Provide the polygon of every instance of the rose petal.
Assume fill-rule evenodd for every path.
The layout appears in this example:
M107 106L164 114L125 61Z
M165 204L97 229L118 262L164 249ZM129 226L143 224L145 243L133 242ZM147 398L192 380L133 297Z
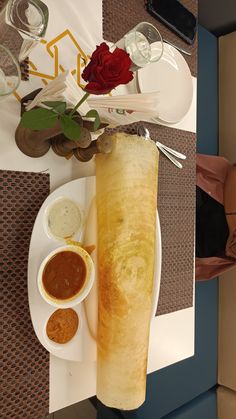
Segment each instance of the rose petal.
M100 86L98 83L94 82L89 82L85 87L85 91L86 91L91 94L99 95L102 94L106 94L110 92L112 88L110 88L106 86Z

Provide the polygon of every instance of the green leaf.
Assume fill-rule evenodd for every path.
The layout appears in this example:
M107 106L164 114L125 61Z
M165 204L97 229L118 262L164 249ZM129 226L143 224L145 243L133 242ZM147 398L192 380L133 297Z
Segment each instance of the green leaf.
M42 103L46 104L45 105L53 109L55 112L60 113L64 113L66 109L66 102L58 101L47 101Z
M74 141L78 141L80 138L81 130L80 125L76 122L68 115L62 115L60 119L60 120L64 135L69 139Z
M21 121L21 125L25 127L25 128L29 128L33 130L41 130L53 127L55 124L57 120L58 116L56 113L51 110L46 109L42 108L36 108L38 109L33 109L24 113L22 116Z
M92 118L96 119L94 121L94 130L96 131L99 127L101 123L99 115L97 111L95 110L90 110L85 116L89 118Z

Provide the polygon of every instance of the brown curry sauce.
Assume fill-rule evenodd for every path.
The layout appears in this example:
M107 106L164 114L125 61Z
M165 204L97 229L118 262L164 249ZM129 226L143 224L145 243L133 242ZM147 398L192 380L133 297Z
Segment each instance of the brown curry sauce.
M46 265L43 272L42 281L45 289L48 294L53 297L60 300L64 300L69 299L75 296L82 288L85 282L86 276L86 265L84 261L80 255L74 252L70 251L63 251L58 253L51 258Z

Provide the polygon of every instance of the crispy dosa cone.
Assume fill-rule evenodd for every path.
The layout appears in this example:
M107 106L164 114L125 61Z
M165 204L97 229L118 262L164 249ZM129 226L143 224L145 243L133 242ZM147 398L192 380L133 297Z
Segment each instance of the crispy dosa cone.
M101 154L96 156L97 220L98 252L98 274L99 278L98 297L98 335L97 342L98 346L97 375L97 396L105 405L116 408L130 410L138 407L145 401L146 385L146 376L150 319L152 300L156 227L157 185L158 166L159 154L154 142L139 137L121 133L112 134L113 147L111 153L107 155Z

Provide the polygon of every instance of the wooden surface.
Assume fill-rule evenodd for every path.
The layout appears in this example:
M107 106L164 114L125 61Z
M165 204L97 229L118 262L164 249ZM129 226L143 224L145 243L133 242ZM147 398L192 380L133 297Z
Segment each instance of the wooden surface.
M219 39L219 151L221 155L229 159L231 162L236 163L236 120L235 116L236 104L236 77L235 79L236 71L236 31L224 36Z

